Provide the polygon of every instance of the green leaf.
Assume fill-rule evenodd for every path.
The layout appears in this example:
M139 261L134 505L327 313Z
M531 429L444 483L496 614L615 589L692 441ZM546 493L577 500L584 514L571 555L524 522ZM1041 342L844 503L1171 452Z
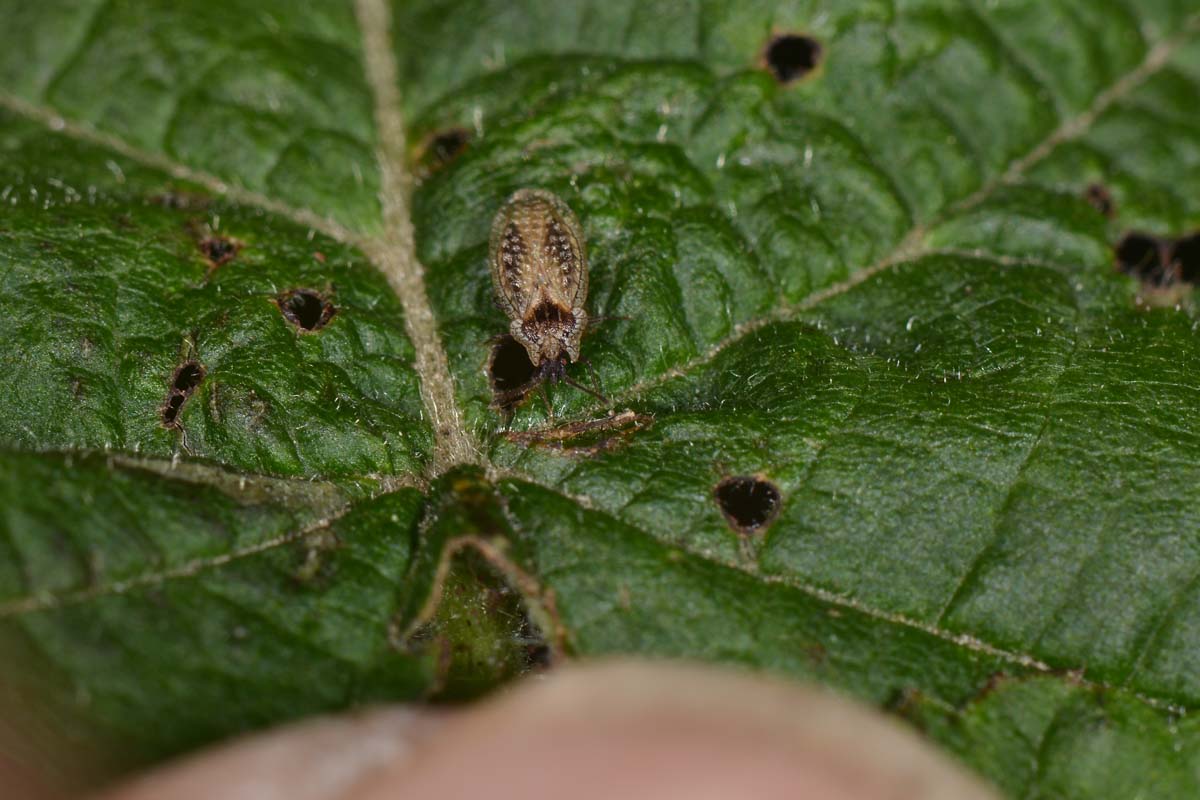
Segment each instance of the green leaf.
M61 747L56 730L109 765L132 765L285 719L370 701L472 696L548 661L620 653L702 659L825 684L900 714L1014 797L1191 796L1200 790L1200 741L1186 713L1200 706L1197 506L1200 347L1188 249L1155 286L1114 269L1114 245L1131 230L1174 243L1200 226L1200 21L1191 2L685 3L330 2L299 13L288 3L0 3L8 28L0 66L0 634L6 653L1 701L30 723L25 749ZM591 329L572 377L602 386L607 402L560 382L505 415L492 404L492 338L509 324L494 304L486 254L491 217L511 191L532 185L554 191L579 215L589 247ZM770 72L770 37L791 32L820 43L820 65L784 84ZM725 480L757 490L731 508Z

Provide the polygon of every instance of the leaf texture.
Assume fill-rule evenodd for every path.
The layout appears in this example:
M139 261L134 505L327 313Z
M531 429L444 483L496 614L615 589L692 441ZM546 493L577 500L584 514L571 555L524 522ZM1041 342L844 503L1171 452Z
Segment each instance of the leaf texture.
M471 695L549 659L623 653L705 659L828 684L906 717L1014 797L1193 796L1200 748L1187 712L1200 705L1196 459L1199 356L1186 248L1172 249L1180 284L1146 285L1114 268L1114 247L1129 230L1174 243L1200 223L1200 20L1191 2L795 2L361 2L313 4L45 3L0 3L0 17L16 21L0 64L0 638L15 655L5 680L34 687L54 714L121 740L131 764L291 717L372 700ZM582 383L593 370L607 403L560 382L505 416L493 406L490 338L507 329L486 269L488 230L502 200L521 187L549 188L571 206L587 235L592 329L571 372ZM743 526L715 488L731 475L769 483L780 500L766 526ZM777 81L770 40L789 33L819 42L820 64L794 82Z

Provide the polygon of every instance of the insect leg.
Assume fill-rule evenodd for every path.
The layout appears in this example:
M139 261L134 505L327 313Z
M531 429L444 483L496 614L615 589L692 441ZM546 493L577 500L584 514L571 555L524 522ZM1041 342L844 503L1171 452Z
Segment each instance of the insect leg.
M548 417L552 422L555 418L555 415L547 394L544 381L538 383L537 387L547 412Z
M597 390L588 387L576 381L568 375L564 373L561 380L571 386L592 395L603 403L607 403L607 398Z
M595 369L590 359L582 357L578 360L587 366L595 396L600 398L605 401L606 400L601 389L597 371Z

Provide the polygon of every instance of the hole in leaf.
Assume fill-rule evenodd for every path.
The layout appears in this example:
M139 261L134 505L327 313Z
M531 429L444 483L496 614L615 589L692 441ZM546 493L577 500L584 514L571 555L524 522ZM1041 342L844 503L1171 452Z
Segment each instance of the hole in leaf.
M200 384L205 376L205 370L197 361L189 360L178 367L172 377L166 398L161 411L162 424L167 427L177 427L178 418L186 401Z
M1179 280L1194 284L1200 282L1200 231L1180 239L1172 246L1168 260Z
M165 427L174 427L180 412L187 397L185 394L173 390L168 396L167 400L162 409L162 420Z
M204 377L204 369L200 364L194 361L189 361L180 366L176 371L172 384L174 389L185 394L189 394L197 387Z
M1116 246L1117 265L1120 270L1143 281L1160 285L1167 279L1163 256L1164 242L1157 237L1138 232L1130 232L1125 235Z
M201 251L214 267L219 267L233 260L240 248L240 244L228 238L219 236L209 236L200 240L199 247Z
M418 170L423 177L427 177L440 170L461 156L470 143L471 133L464 127L451 127L433 133L426 137L416 157L418 162Z
M775 37L770 41L764 55L766 66L780 83L787 84L800 79L817 67L822 57L822 48L819 42L808 36L796 34L784 34Z
M307 289L297 289L285 293L277 298L276 302L284 318L305 332L317 331L328 324L338 310L318 293Z
M1111 194L1107 188L1101 184L1096 183L1088 186L1084 195L1084 199L1100 213L1106 217L1112 217L1115 210L1115 202Z
M465 150L470 138L469 132L463 128L452 128L435 134L429 145L429 152L433 160L439 164L446 164L453 160Z
M529 386L535 375L535 369L524 346L508 334L503 334L496 339L490 355L488 370L495 402L501 409L512 409L523 397L522 391Z
M739 531L748 533L761 529L774 519L780 508L781 498L778 488L771 482L755 476L734 476L723 479L715 488L715 498L723 513L731 525Z

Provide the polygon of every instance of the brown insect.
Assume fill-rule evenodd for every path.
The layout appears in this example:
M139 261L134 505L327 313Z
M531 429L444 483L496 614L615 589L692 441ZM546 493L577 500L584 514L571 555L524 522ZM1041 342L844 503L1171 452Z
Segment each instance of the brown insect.
M588 267L582 229L575 215L565 202L551 192L539 189L521 189L509 197L496 214L490 232L489 263L498 303L510 320L510 333L525 349L534 368L533 376L527 385L513 392L523 394L531 387L546 381L562 381L604 400L603 396L571 379L566 373L567 364L580 360L580 344L589 319L584 307L588 289Z

